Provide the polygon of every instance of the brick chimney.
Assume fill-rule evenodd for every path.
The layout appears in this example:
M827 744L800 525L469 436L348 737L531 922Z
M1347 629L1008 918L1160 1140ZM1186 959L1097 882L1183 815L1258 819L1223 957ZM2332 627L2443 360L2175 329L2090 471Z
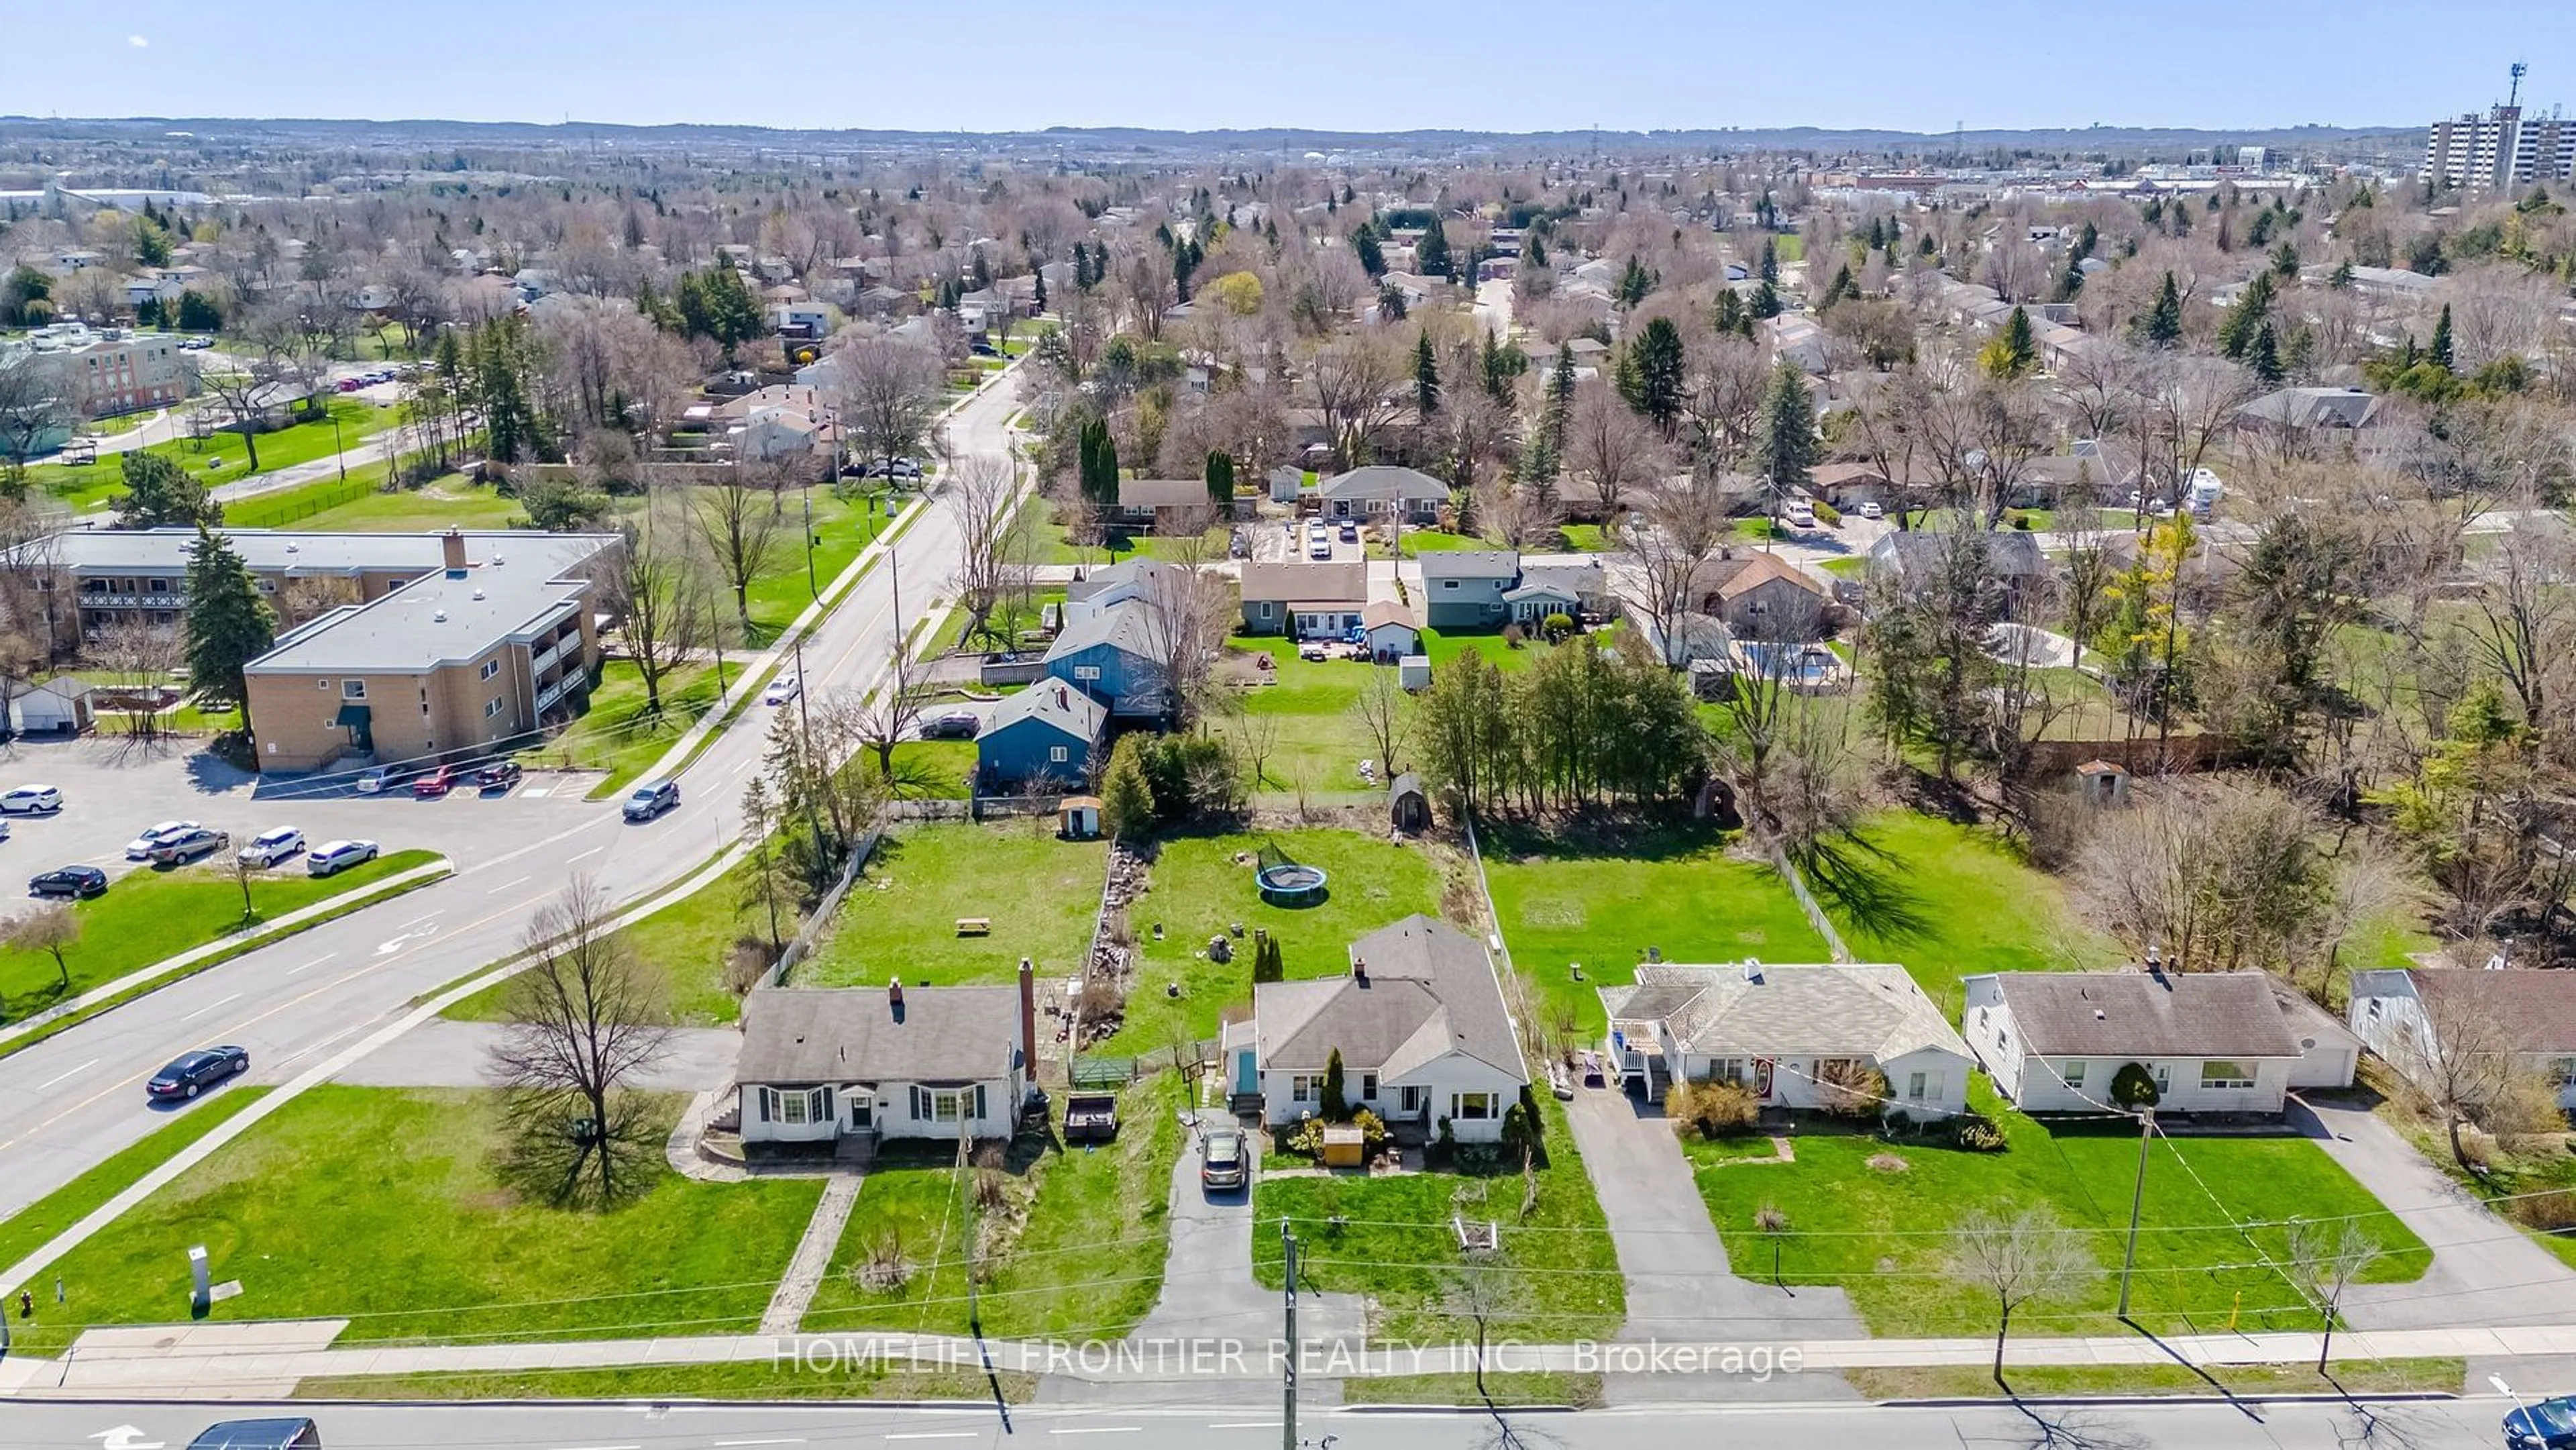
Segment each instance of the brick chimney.
M451 572L464 571L468 566L466 544L461 531L451 528L442 537L444 568Z
M1020 999L1020 1060L1029 1078L1033 1081L1036 1075L1036 1011L1033 961L1024 956L1019 962L1018 979Z

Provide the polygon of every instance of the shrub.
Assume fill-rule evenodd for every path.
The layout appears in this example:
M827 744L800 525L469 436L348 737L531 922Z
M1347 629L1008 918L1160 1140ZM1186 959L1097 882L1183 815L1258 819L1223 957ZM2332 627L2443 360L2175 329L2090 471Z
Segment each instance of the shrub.
M2115 1074L2110 1087L2112 1101L2120 1107L2135 1110L2154 1106L2160 1101L2160 1093L2152 1076L2143 1065L2132 1062L2122 1066Z
M1352 1116L1351 1125L1360 1129L1363 1135L1365 1153L1373 1158L1384 1149L1389 1138L1389 1131L1384 1121L1371 1110L1360 1108Z
M1843 516L1837 508L1822 500L1813 500L1811 506L1811 511L1818 521L1829 526L1839 527L1843 520Z
M1551 643L1559 642L1572 634L1575 628L1575 621L1569 614L1559 611L1548 614L1541 623L1543 635Z
M1978 1153L1997 1153L2009 1150L2009 1140L1998 1125L1980 1113L1969 1112L1952 1119L1950 1131L1954 1144L1962 1150Z
M2576 1189L2553 1189L2514 1199L2510 1205L2511 1216L2527 1227L2554 1233L2576 1229Z
M1888 1100L1889 1084L1883 1072L1857 1059L1828 1059L1820 1067L1816 1078L1820 1110L1831 1116L1848 1119L1861 1119L1875 1115Z
M1705 1139L1742 1135L1753 1130L1759 1117L1759 1100L1750 1089L1736 1083L1712 1082L1677 1082L1668 1091L1665 1104L1667 1117L1689 1124Z

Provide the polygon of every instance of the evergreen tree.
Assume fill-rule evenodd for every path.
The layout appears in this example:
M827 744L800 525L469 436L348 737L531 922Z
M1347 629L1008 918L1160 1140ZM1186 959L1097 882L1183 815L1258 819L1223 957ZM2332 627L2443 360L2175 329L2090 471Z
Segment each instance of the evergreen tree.
M1524 251L1523 265L1533 269L1545 267L1547 263L1547 253L1542 239L1534 234L1528 238Z
M1117 501L1119 465L1114 441L1105 420L1095 417L1084 422L1077 436L1077 480L1080 493L1086 500L1103 509L1114 507Z
M2283 380L2285 373L2272 321L2267 318L2259 324L2253 339L2248 346L2243 360L2251 372L2266 385L2277 385Z
M248 710L243 671L247 662L275 647L275 616L259 592L255 578L227 538L201 525L189 557L186 650L190 687L200 698L232 702Z
M208 298L193 290L182 291L177 308L176 325L180 330L195 332L213 332L221 327L220 313Z
M2005 325L1980 353L1979 363L1991 377L2007 380L2024 376L2036 367L2037 357L2034 332L2025 308L2016 305L2008 316Z
M1822 454L1813 404L1803 372L1793 363L1784 361L1777 366L1760 415L1756 455L1774 497L1785 498L1791 491L1808 487L1812 468Z
M119 502L115 525L118 529L144 529L168 526L216 527L222 523L222 509L201 481L189 475L180 464L161 454L138 449L119 454L120 469L127 492Z
M2329 279L2329 287L2334 290L2348 290L2354 285L2353 265L2349 257L2339 261Z
M1102 823L1113 839L1132 843L1150 832L1155 816L1155 802L1143 761L1146 736L1135 731L1121 736L1113 748L1101 782Z
M2446 303L2439 313L2427 354L2428 360L2445 372L2454 371L2453 319L2451 306Z
M1783 310L1783 305L1774 282L1764 279L1756 285L1748 309L1752 319L1765 320L1779 316Z
M1382 249L1373 229L1364 225L1352 233L1351 240L1355 256L1368 276L1372 278L1382 277L1387 269Z
M1735 334L1749 339L1752 335L1752 316L1747 310L1742 295L1731 288L1721 289L1717 296L1714 313L1714 329L1720 335Z
M2087 278L2081 265L2082 258L2080 254L2070 252L2067 264L2058 277L2056 296L2056 301L2071 301L2080 293Z
M1350 1115L1346 1092L1346 1076L1342 1054L1337 1046L1329 1052L1321 1091L1320 1114L1325 1121L1337 1123L1347 1121Z
M1042 315L1047 310L1048 302L1044 272L1042 268L1034 271L1032 275L1034 284L1032 301L1034 313Z
M2273 273L2267 271L2256 274L2247 284L2221 325L2218 340L2222 354L2232 359L2242 360L2256 333L2269 318L2269 309L2275 294Z
M1679 415L1686 373L1685 347L1677 328L1668 317L1652 318L1628 349L1628 366L1623 371L1627 402L1637 411L1668 432Z
M1231 506L1235 488L1235 468L1230 454L1222 448L1209 452L1205 466L1205 481L1210 500L1221 506Z
M2083 225L2074 250L2075 255L2078 260L2092 256L2098 246L2099 238L2098 227L2089 219Z
M1511 401L1510 380L1512 374L1494 332L1489 329L1484 334L1479 351L1479 378L1487 394L1497 402L1508 405Z
M1631 255L1614 291L1614 297L1622 304L1632 308L1641 302L1653 286L1653 280L1639 260Z
M1417 413L1427 419L1440 408L1442 388L1435 351L1426 330L1418 332L1413 363Z
M2300 272L2301 259L2294 241L2284 240L2271 252L2271 271L2285 280L2295 280Z
M2136 325L2136 333L2143 342L2159 347L2171 347L2180 341L2183 328L2182 309L2177 285L2173 274L2168 270L2164 275L2159 292L2149 311Z
M1424 276L1450 277L1453 269L1449 246L1440 219L1435 215L1417 246L1417 271Z
M1819 312L1829 311L1836 303L1850 297L1857 297L1858 289L1849 265L1842 265L1837 271L1819 305Z
M1776 287L1779 281L1779 266L1775 239L1765 238L1758 260L1757 275L1759 282Z

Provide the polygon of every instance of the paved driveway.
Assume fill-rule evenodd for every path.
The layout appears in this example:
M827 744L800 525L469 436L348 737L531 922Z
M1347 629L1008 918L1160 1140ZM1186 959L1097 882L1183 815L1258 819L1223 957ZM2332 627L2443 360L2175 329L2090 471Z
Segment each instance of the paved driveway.
M2345 1315L2359 1329L2386 1329L2468 1325L2564 1324L2576 1305L2576 1271L2463 1191L2371 1112L2356 1105L2293 1100L2287 1116L2293 1126L2316 1137L2323 1148L2435 1252L2431 1269L2414 1283L2355 1286L2346 1292Z

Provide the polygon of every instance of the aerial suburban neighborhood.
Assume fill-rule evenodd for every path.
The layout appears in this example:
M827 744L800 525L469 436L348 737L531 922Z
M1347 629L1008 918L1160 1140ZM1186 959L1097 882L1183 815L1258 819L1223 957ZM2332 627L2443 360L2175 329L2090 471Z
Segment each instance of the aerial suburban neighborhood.
M1634 92L1603 70L1498 130L1461 80L1394 104L1260 53L1226 60L1262 103L1187 87L1253 24L1209 15L1131 58L1142 84L1106 103L1053 74L1060 16L1005 9L930 109L779 67L724 94L613 37L598 75L524 69L568 41L528 16L485 76L349 91L300 34L214 90L229 44L67 13L0 26L93 87L38 86L0 130L0 847L27 879L0 931L0 1445L658 1450L1107 1433L1195 1447L1916 1444L2576 1447L2576 123L2550 104L2576 34L2535 17L2533 64L2335 36L2344 89L2284 92L2279 126L2206 88L2035 74L1978 126L1914 84L1898 12L1837 15L1890 99L1754 76L1738 100L1647 57ZM387 72L467 53L351 14ZM649 0L633 19L671 42L717 26ZM1527 60L1463 38L1493 83Z

